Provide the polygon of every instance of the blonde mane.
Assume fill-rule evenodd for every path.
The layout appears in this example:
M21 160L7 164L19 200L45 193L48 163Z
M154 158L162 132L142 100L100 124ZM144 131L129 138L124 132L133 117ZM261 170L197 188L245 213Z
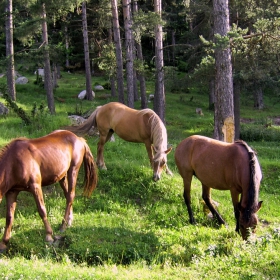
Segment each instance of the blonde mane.
M149 119L149 121L151 125L151 136L155 153L154 157L154 161L158 161L162 159L163 153L165 157L167 155L164 153L167 149L167 134L166 129L163 123L159 117L153 110L149 109L144 109L138 112L142 115L144 115L150 113L151 115Z

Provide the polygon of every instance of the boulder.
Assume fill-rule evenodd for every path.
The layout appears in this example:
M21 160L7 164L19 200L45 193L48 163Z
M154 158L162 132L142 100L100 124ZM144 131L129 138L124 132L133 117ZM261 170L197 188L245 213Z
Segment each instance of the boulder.
M99 91L104 90L104 87L100 85L97 85L93 88L96 90L101 90Z
M78 96L79 99L84 99L86 95L86 90L84 90L80 92ZM95 94L92 90L92 95L94 99L95 95Z
M28 79L26 77L22 76L20 77L18 77L15 82L15 84L27 84L28 83Z
M0 101L0 115L5 115L9 113L9 109L2 103Z
M44 77L44 69L39 69L41 68L37 69L34 73L36 75L38 71L38 75Z

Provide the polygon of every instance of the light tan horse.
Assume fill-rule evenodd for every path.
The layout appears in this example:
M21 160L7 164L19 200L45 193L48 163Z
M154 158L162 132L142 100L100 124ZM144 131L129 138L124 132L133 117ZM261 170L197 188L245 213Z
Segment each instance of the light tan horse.
M84 163L84 195L89 196L95 188L97 183L97 170L94 159L88 146L83 138L79 138L74 134L68 131L63 131L59 130L40 138L34 139L19 138L12 141L0 151L0 202L5 194L6 202L6 222L5 231L0 246L0 252L5 251L10 238L18 194L22 191L27 191L33 194L40 216L44 224L46 232L46 242L53 242L53 232L47 218L46 208L44 202L42 187L58 182L62 188L66 199L66 205L65 214L61 225L60 230L65 231L66 227L71 225L73 218L73 209L72 205L75 197L75 187L80 166Z
M237 141L234 143L228 143L201 136L195 135L184 139L177 147L175 153L175 161L184 184L184 197L191 223L195 223L191 207L191 197L190 195L192 176L196 176L202 183L202 196L209 209L221 225L226 223L213 206L210 193L211 188L221 190L230 190L236 221L236 232L240 229L243 239L247 239L249 235L250 231L254 232L258 221L256 213L261 207L262 201L258 203L259 190L262 174L258 160L253 150L243 141ZM238 200L241 193L241 201Z
M98 107L83 124L76 126L71 126L63 127L83 137L93 126L98 129L100 136L97 148L97 158L96 162L99 167L106 170L103 154L105 144L111 137L115 133L125 141L139 143L144 143L148 154L149 159L153 169L153 178L155 181L159 180L163 169L166 168L166 173L171 175L173 173L168 169L167 162L167 155L171 150L172 148L167 149L167 134L166 129L163 123L156 113L152 109L136 110L128 107L122 103L114 102L113 102Z

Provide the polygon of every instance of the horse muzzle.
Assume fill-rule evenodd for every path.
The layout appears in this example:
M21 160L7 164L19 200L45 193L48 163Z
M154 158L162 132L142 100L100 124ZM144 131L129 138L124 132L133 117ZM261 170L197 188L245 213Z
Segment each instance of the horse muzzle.
M156 183L156 181L160 180L160 175L156 174L153 175L153 179Z

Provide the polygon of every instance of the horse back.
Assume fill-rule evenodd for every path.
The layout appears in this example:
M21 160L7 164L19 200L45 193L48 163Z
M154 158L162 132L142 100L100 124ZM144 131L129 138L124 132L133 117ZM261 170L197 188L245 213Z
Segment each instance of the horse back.
M3 170L5 170L6 174L10 174L11 178L14 182L13 184L21 185L25 186L31 183L36 182L40 183L44 186L54 183L62 179L66 174L70 166L80 166L83 160L84 150L83 140L72 133L68 131L56 131L48 135L34 139L16 139L10 143L6 150L5 154L0 161L0 166L7 165Z
M148 121L151 114L149 113L142 115L138 113L141 111L127 107L126 105L116 102L111 102L102 106L98 111L96 117L96 121L99 132L101 133L107 134L110 129L117 134L121 138L127 141L134 142L143 142L143 139L150 138L151 130L150 125Z

